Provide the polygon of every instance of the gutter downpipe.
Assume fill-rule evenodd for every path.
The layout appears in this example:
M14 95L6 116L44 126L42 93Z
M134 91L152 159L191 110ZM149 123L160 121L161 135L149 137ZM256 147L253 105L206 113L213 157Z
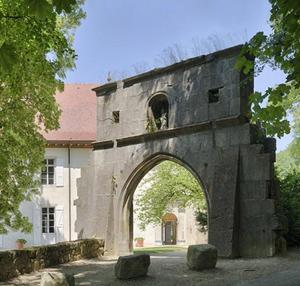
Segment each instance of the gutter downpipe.
M71 188L71 144L69 141L68 148L68 174L69 188L68 192L69 200L68 213L69 211L69 241L71 241L71 224L72 226L71 219L71 200L72 202L71 193L72 189Z

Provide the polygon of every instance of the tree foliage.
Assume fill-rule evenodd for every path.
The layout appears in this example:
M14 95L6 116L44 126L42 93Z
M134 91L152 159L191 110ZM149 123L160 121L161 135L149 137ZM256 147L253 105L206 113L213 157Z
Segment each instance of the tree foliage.
M184 208L190 206L198 210L206 210L206 202L204 193L195 177L186 169L178 164L171 161L164 161L149 172L142 180L138 187L140 190L138 193L136 200L136 212L140 223L139 228L144 229L149 224L156 224L161 222L161 218L166 212L171 211L172 207L176 206L180 208Z
M255 122L259 121L266 130L268 134L273 135L282 136L290 131L289 123L286 117L287 111L299 103L300 79L300 6L298 1L290 0L269 0L271 6L270 23L272 32L268 35L262 32L258 32L244 47L241 55L237 63L237 67L241 69L246 75L253 73L259 74L267 65L274 69L280 69L285 73L286 77L284 82L273 87L269 87L265 92L255 92L250 98L252 105L252 120ZM249 59L249 55L256 58L255 64Z
M276 164L278 176L281 178L283 178L290 174L294 172L300 172L300 105L295 103L291 110L292 111L293 119L291 125L293 132L293 139L286 149L278 153L276 157Z
M287 241L288 245L300 245L300 171L294 171L289 173L283 178L281 178L280 183L279 209L280 213L287 219L287 225L288 229L284 236Z
M300 245L300 109L299 104L296 104L292 107L293 119L291 126L293 130L293 139L286 149L278 153L276 157L276 166L277 176L279 180L279 202L278 206L279 214L282 214L284 225L286 224L288 230L284 234L285 238L287 241L288 245Z
M276 155L276 165L279 177L282 178L286 177L289 174L295 172L293 171L300 172L300 141L298 138L294 138L292 142L290 143L286 149L280 152Z
M66 69L74 67L75 52L72 47L73 30L84 16L81 6L84 1L80 0L0 0L0 151L0 233L4 233L10 228L26 231L31 231L31 226L27 218L23 216L19 210L20 203L24 200L29 200L36 192L37 182L34 175L40 168L43 161L44 151L44 141L40 134L42 127L46 132L58 127L60 111L55 101L54 94L57 89L62 89Z

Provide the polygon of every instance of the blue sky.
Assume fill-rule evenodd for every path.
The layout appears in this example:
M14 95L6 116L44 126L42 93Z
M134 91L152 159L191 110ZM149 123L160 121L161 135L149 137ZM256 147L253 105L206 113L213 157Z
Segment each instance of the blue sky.
M224 46L230 46L242 43L250 38L258 31L270 31L268 23L270 6L267 0L150 0L86 0L84 9L88 15L76 32L75 37L75 50L78 55L77 68L67 74L67 82L73 82L104 83L109 71L116 77L132 73L134 65L146 62L150 67L157 64L157 59L164 49L178 43L190 53L195 39L200 40L217 35ZM282 73L268 70L255 79L255 89L261 91L269 86L280 82L283 78ZM277 142L277 150L284 149L292 137L287 136Z

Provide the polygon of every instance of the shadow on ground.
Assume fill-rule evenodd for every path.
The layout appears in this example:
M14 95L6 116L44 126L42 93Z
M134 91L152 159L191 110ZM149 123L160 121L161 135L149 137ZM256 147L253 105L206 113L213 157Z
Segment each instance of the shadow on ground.
M192 286L196 285L207 286L231 286L238 282L256 278L269 274L285 270L300 265L300 252L298 249L291 252L285 257L277 257L261 259L237 259L233 260L219 259L217 265L216 269L197 272L189 270L186 264L186 250L179 250L171 252L155 253L151 255L151 264L149 270L148 277L140 279L136 279L128 281L121 281L115 278L113 272L116 261L83 260L53 268L44 269L43 271L58 271L66 273L74 273L76 281L76 285L122 285L126 286L153 285ZM40 280L41 272L31 273L33 274L24 275L7 283L0 283L0 285L30 285L35 286L40 285Z

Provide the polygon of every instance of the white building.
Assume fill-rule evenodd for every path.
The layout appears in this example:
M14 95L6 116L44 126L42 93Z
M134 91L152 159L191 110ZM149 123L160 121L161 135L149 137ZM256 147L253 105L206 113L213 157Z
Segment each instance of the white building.
M77 239L78 234L74 231L74 226L76 218L76 208L73 203L77 196L76 179L81 176L81 168L88 165L89 158L92 151L91 143L96 139L96 98L95 94L91 89L96 85L88 84L66 84L64 92L56 94L56 99L62 111L60 122L60 129L43 135L47 141L47 146L45 154L45 167L41 173L41 179L42 183L39 195L31 202L22 202L21 209L23 214L28 216L33 225L33 233L27 234L12 231L5 235L0 235L0 249L11 249L15 248L17 238L23 238L27 240L26 246L56 243L60 241Z
M161 223L156 225L151 224L146 226L145 230L142 230L139 226L138 214L134 211L133 216L133 232L134 240L138 238L144 238L144 246L174 245L180 245L203 244L207 243L207 231L200 231L201 228L196 220L194 209L190 207L184 208L180 208L176 206L170 206L168 211L161 219ZM143 192L147 191L147 187L150 183L145 184L141 182L135 191L133 203L133 210L136 210L136 198L140 196ZM146 179L154 169L153 169L143 178ZM134 241L133 245L138 247L138 243Z
M194 215L195 211L191 208L187 208L183 209L177 207L173 207L171 211L165 214L162 218L161 224L153 225L148 225L144 231L139 228L139 223L137 218L134 214L134 238L143 237L144 239L144 246L174 245L182 245L180 246L195 244L207 244L207 232L201 232L198 223L197 223ZM133 246L136 246L135 242Z
M75 232L76 208L73 201L77 199L77 190L76 179L81 176L81 168L87 166L92 149L91 143L96 139L96 95L91 89L97 85L90 84L66 84L64 92L54 95L62 111L59 129L43 135L47 141L47 146L45 154L45 167L41 173L41 182L40 195L30 202L23 202L20 207L23 214L27 216L33 225L33 231L29 234L11 231L5 235L0 235L0 249L14 249L16 245L16 240L20 238L26 239L26 246L50 244L62 241L77 239L79 234ZM134 219L134 237L143 237L145 245L153 245L172 244L183 245L206 242L206 234L198 231L198 226L195 220L193 209L181 209L174 207L171 213L165 215L162 225L148 226L144 232L139 229L137 218Z

